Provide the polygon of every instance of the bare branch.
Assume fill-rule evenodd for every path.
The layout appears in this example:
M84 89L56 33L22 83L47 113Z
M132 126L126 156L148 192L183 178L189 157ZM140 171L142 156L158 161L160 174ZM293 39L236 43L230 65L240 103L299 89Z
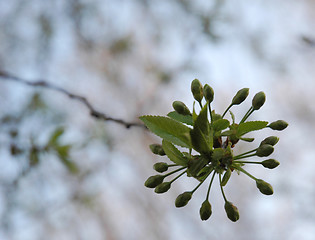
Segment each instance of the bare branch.
M64 89L59 87L40 79L41 80L31 81L27 80L17 77L6 72L0 70L0 78L1 80L5 80L14 81L22 84L31 86L36 87L40 87L50 89L61 93L68 96L69 98L74 99L81 102L82 103L89 109L90 113L90 115L98 119L106 121L112 121L123 125L127 128L134 127L141 127L145 129L147 128L142 124L140 123L130 122L124 121L124 120L111 117L104 113L97 111L92 105L86 98L76 94L71 93Z

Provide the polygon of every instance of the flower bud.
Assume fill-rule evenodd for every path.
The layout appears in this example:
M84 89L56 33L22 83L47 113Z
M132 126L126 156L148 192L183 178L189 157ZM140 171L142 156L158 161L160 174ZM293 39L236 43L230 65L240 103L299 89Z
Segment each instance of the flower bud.
M173 105L174 110L178 113L182 115L189 115L191 114L189 109L188 108L183 102L179 101L174 101L172 105Z
M162 147L162 145L158 144L152 144L149 146L151 151L152 151L152 153L163 156L166 155Z
M208 101L210 103L213 101L214 97L214 92L212 88L207 84L204 86L204 96L207 102Z
M280 131L285 129L288 125L288 123L282 120L278 120L276 121L271 123L267 126L274 130L276 130Z
M239 218L239 212L236 206L234 206L232 202L226 201L224 207L228 217L231 221L236 222Z
M223 176L221 184L221 186L225 186L230 178L231 174L231 172L230 168L228 168Z
M191 84L191 91L195 100L199 102L201 102L201 101L203 97L203 90L202 85L198 79L194 79Z
M205 200L202 204L200 210L200 216L201 220L205 221L205 220L209 219L212 213L211 205L208 200Z
M266 138L260 143L260 146L266 144L272 145L272 146L276 145L279 140L279 138L275 136L271 136Z
M266 168L273 169L277 167L280 163L280 162L274 159L270 159L262 161L262 165Z
M185 206L188 203L192 196L192 192L185 192L181 194L176 198L175 203L175 205L177 208Z
M256 185L257 187L260 191L262 193L266 195L271 195L273 194L273 190L272 186L268 183L261 179L257 179L256 181Z
M157 162L159 163L155 163L153 166L154 170L156 170L156 171L161 173L167 171L168 169L168 164L163 162Z
M144 185L149 188L154 188L163 182L163 181L165 177L162 175L153 175L155 176L150 176L146 181Z
M256 154L259 157L264 157L268 156L273 153L274 149L272 145L268 144L264 144L262 145L257 149Z
M233 98L232 101L232 105L238 105L244 101L247 97L249 93L249 88L244 88L240 90L239 90Z
M261 108L265 102L266 98L265 93L261 91L262 92L258 92L254 97L252 101L252 104L253 110L257 110Z
M170 188L171 186L171 182L164 182L160 184L155 188L155 193L159 193L158 194L167 192Z

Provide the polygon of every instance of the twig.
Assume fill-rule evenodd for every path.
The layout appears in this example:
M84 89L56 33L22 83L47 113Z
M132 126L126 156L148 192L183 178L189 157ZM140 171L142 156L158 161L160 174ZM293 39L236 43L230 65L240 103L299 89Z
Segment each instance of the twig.
M92 105L86 98L76 94L71 93L64 89L47 82L43 80L31 81L20 78L12 75L6 72L0 70L0 78L1 80L5 80L14 81L22 84L31 86L36 87L41 87L53 90L61 93L68 96L69 98L77 100L84 104L89 110L90 111L90 115L98 119L106 121L112 121L123 125L127 128L134 127L141 127L146 129L146 127L142 124L141 123L129 122L124 121L124 120L111 117L104 113L97 111Z

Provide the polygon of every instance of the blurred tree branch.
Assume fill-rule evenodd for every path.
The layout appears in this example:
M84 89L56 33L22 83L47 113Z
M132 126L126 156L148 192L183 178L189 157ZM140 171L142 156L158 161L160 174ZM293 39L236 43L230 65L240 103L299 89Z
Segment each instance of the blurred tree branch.
M112 121L125 126L126 128L135 127L140 127L146 129L146 128L143 124L134 122L128 122L121 119L116 118L109 116L106 114L102 112L96 110L93 106L85 97L75 94L72 93L60 87L54 85L44 80L40 79L35 81L31 81L27 80L21 78L10 74L4 71L0 70L0 80L4 80L13 81L26 85L28 85L34 87L41 87L59 92L67 96L72 99L74 99L80 102L86 106L90 112L90 115L98 119L106 121Z

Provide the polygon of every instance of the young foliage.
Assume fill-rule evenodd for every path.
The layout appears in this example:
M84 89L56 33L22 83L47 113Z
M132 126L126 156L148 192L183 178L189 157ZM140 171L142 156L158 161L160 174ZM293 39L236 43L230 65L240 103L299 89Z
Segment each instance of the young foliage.
M197 114L194 101L192 112L182 101L174 101L173 104L175 111L168 113L167 117L159 116L142 116L140 118L149 129L158 136L162 138L162 145L158 144L151 144L150 147L154 154L166 155L173 164L169 164L161 162L155 164L154 168L158 173L167 172L171 166L177 169L163 175L156 175L149 177L145 183L145 187L155 188L155 192L160 194L168 191L171 187L172 183L184 175L197 179L199 183L192 191L187 191L181 194L175 199L175 207L183 207L188 203L197 189L212 175L207 192L206 199L202 204L199 213L202 220L208 220L212 213L212 209L209 199L210 190L215 175L219 175L219 182L224 201L224 208L229 219L234 222L239 219L239 212L236 206L226 198L223 187L228 183L234 171L245 174L254 180L259 191L266 195L273 195L273 189L271 185L263 180L253 176L244 169L245 164L256 164L271 169L276 168L280 163L274 159L269 159L262 161L244 161L243 159L251 157L266 157L273 153L274 149L274 145L278 142L279 138L275 136L271 136L264 139L259 146L250 151L235 156L232 150L240 140L248 142L253 142L254 138L243 137L245 134L263 129L268 127L279 131L285 129L288 125L285 121L281 120L275 121L268 125L268 121L246 121L254 111L261 109L267 99L264 92L257 93L252 100L252 105L239 122L237 123L234 114L229 110L232 106L241 104L247 97L249 93L249 88L244 88L238 91L227 108L222 115L216 113L211 108L211 104L214 99L214 90L207 84L203 87L199 80L192 80L191 89L194 99L199 103L201 110ZM172 180L163 182L165 178L178 173ZM175 145L187 148L188 152L185 151L181 152ZM231 120L224 118L228 110L231 116ZM193 150L197 152L197 155L192 155Z

